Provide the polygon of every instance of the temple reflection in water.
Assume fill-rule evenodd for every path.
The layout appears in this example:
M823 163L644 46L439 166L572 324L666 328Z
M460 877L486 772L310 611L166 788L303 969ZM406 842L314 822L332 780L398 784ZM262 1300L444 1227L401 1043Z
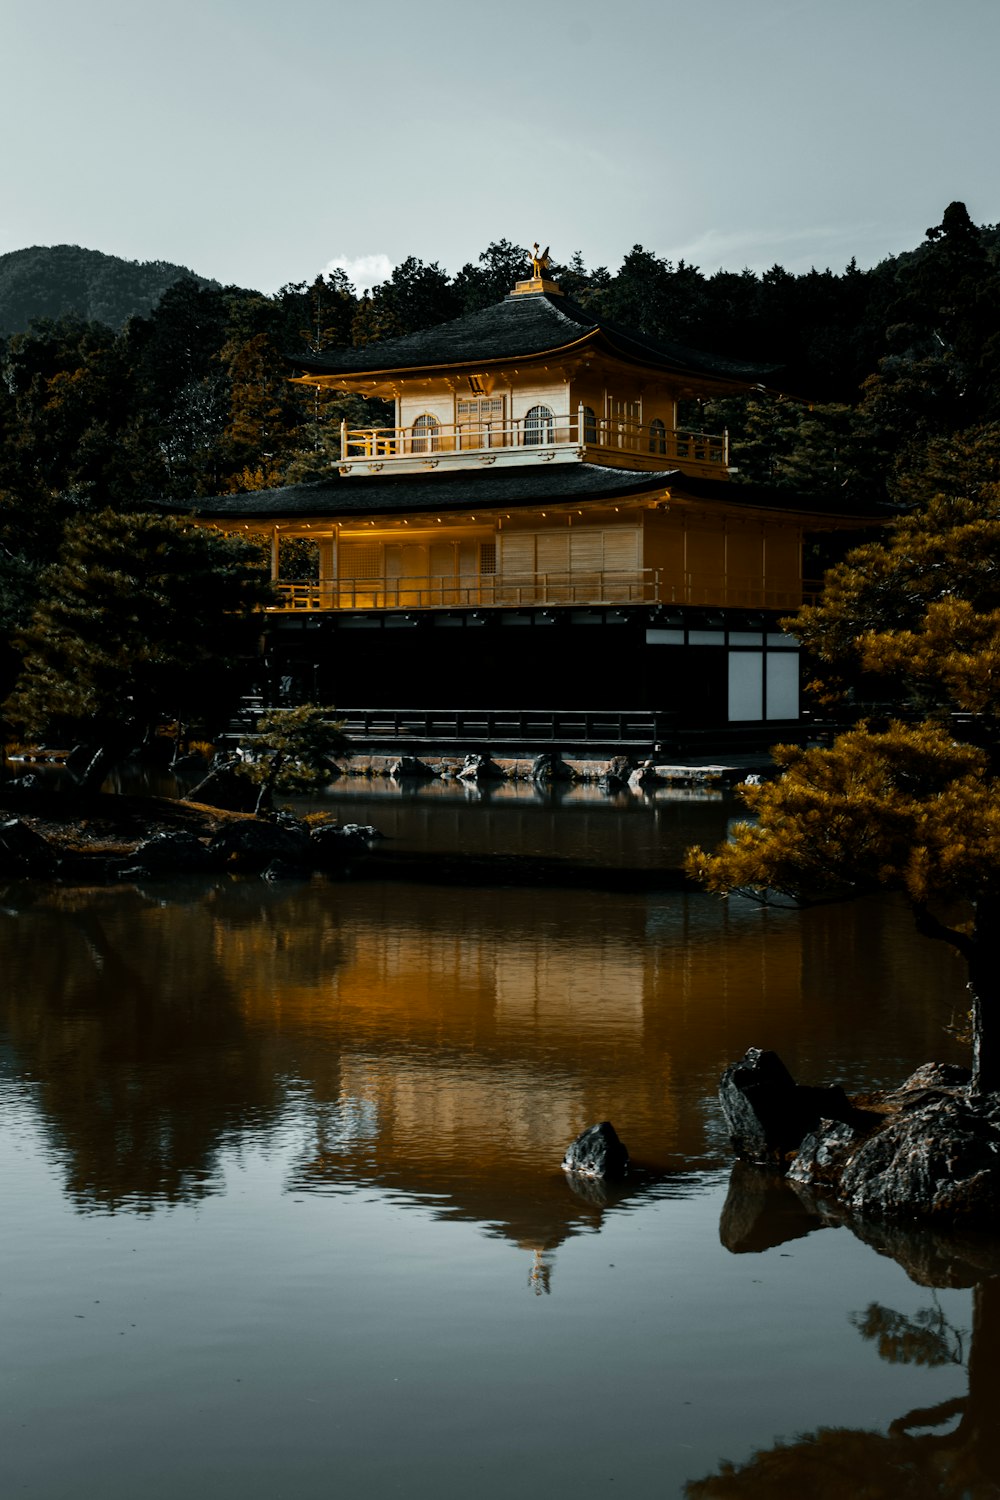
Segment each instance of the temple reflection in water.
M159 889L52 891L4 919L0 932L6 973L18 976L2 1004L15 1072L32 1081L32 1097L55 1146L68 1193L81 1210L143 1208L214 1192L220 1184L220 1155L230 1142L294 1130L297 1158L290 1189L319 1192L359 1183L377 1184L431 1203L439 1214L471 1220L545 1255L570 1234L597 1226L616 1200L575 1195L558 1168L565 1144L594 1119L613 1118L639 1169L625 1195L682 1191L685 1174L715 1169L728 1158L715 1111L704 1106L726 1061L761 1040L778 1048L793 1070L808 1078L834 1071L849 1084L862 1027L866 1068L897 1074L902 1007L910 1016L906 1046L931 1056L959 1048L943 1033L942 990L960 1004L960 975L930 943L916 951L905 918L890 905L788 913L694 897L311 883L279 886L249 880L192 884L166 902Z
M357 1493L508 1495L521 1463L553 1494L652 1493L814 1495L864 1492L868 1476L922 1474L925 1494L987 1498L995 1466L986 1417L1000 1348L988 1266L973 1295L940 1272L940 1251L860 1241L801 1202L736 1179L718 1236L730 1156L714 1095L721 1067L749 1045L773 1045L799 1078L865 1087L896 1081L929 1057L962 1058L952 1025L965 1011L961 969L890 901L796 913L690 895L226 879L89 890L7 890L0 916L0 1161L5 1187L0 1328L9 1357L0 1380L0 1438L13 1487L35 1500L72 1491L83 1471L109 1499L199 1492L208 1465L244 1500L326 1492L331 1472ZM558 1166L567 1143L584 1125L613 1120L636 1164L626 1184L570 1183ZM886 1333L906 1348L922 1332L969 1362L888 1366L877 1354Z

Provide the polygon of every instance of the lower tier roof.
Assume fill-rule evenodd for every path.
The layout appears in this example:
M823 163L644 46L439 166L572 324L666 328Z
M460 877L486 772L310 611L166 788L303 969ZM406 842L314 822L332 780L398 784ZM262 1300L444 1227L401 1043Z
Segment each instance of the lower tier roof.
M593 464L538 465L422 474L342 476L335 471L326 479L278 488L177 501L159 502L165 508L207 519L274 521L350 517L412 512L530 508L541 505L653 496L669 490L673 495L720 502L739 508L781 510L825 516L861 517L857 511L846 512L815 505L788 491L686 475L680 470L646 471L624 470Z

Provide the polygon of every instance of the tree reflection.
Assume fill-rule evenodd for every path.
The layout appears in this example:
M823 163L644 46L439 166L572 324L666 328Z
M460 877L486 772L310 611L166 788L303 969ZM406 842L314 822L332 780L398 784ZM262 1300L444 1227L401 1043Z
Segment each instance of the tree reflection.
M909 1317L876 1303L871 1303L863 1314L853 1314L851 1320L864 1339L876 1343L879 1357L892 1364L912 1364L931 1368L951 1364L963 1365L964 1359L962 1331L954 1328L948 1321L936 1300L933 1305Z
M275 1124L286 1099L280 1037L249 1024L234 952L242 953L238 929L251 921L256 964L288 977L298 966L316 971L317 928L307 929L304 938L285 930L273 912L263 921L261 907L281 904L265 882L253 882L249 912L238 886L216 892L199 885L190 902L163 901L137 890L57 890L20 912L8 914L3 933L4 970L19 977L0 1000L0 1018L63 1174L67 1195L81 1211L140 1209L203 1197L221 1187L220 1149L252 1127L257 1133Z
M514 938L500 896L484 910L477 893L465 903L434 890L225 879L133 888L32 890L0 920L0 956L8 982L0 995L0 1032L10 1046L12 1073L29 1098L70 1201L81 1211L149 1210L223 1191L225 1166L244 1144L264 1147L280 1128L292 1193L372 1189L403 1194L440 1217L471 1220L538 1256L535 1289L551 1286L553 1253L569 1236L596 1230L624 1196L634 1200L656 1186L637 1172L624 1185L570 1184L557 1164L566 1145L586 1122L605 1115L609 1034L629 1083L631 1107L662 1129L675 1115L670 1073L649 1043L643 1015L642 909L630 912L626 943L611 923L581 959L576 908L561 908L568 937L554 944L551 927ZM600 1025L579 1026L583 978L601 996Z
M968 1347L966 1395L907 1412L891 1423L886 1433L838 1427L825 1428L758 1452L744 1464L724 1462L717 1473L685 1485L687 1500L774 1500L809 1495L811 1500L883 1500L996 1500L1000 1495L1000 1430L996 1422L996 1400L1000 1385L1000 1279L983 1269L1000 1255L996 1240L971 1240L893 1225L861 1225L838 1213L835 1217L881 1253L891 1255L914 1281L928 1286L928 1269L941 1278L936 1285L973 1285L973 1315ZM965 1341L962 1331L949 1324L936 1302L909 1317L875 1302L851 1319L863 1338L875 1343L880 1357L891 1363L930 1367L964 1363ZM734 1175L729 1200L746 1188L753 1197L745 1169ZM781 1243L780 1229L770 1234L761 1222L753 1233L758 1242ZM799 1201L791 1220L811 1205L786 1185L788 1198ZM815 1211L815 1228L836 1220ZM727 1204L730 1223L740 1215L731 1200ZM766 1215L760 1190L756 1197L758 1217ZM778 1193L773 1178L767 1192Z

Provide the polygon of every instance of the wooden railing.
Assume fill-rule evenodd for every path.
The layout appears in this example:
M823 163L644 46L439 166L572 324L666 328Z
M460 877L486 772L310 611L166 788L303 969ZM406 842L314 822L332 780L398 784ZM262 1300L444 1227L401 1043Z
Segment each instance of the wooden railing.
M743 752L771 747L777 735L784 740L833 735L839 726L831 723L819 729L808 720L789 721L778 730L778 721L692 727L678 710L635 709L467 708L337 708L335 716L354 749L420 753L430 750L487 749L510 753L534 753L548 746L558 746L564 753L573 747L650 753L699 755ZM263 708L258 700L245 700L243 710L232 722L227 738L237 741L255 733Z
M410 740L451 743L592 743L651 746L665 737L676 721L676 714L651 710L455 709L422 710L388 709L347 709L342 711L343 729L353 741Z
M683 604L795 610L803 601L804 588L771 584L757 576L686 574L679 577L665 575L661 569L560 571L549 572L354 578L309 582L278 582L276 611L380 610L615 604Z
M498 450L547 450L572 447L585 449L597 455L639 455L657 466L695 464L724 469L728 466L728 435L669 428L656 422L636 422L618 417L590 416L582 407L577 413L495 422L439 423L435 428L396 427L353 429L341 424L341 464L352 466L414 458L431 464L445 455L464 454L495 455Z

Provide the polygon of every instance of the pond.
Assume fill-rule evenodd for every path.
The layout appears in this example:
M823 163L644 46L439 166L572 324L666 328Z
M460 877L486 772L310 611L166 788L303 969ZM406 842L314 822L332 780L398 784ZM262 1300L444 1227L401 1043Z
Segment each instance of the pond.
M751 1045L773 1046L801 1079L860 1088L895 1082L925 1060L962 1061L963 971L944 948L918 937L894 900L800 912L694 895L336 882L271 883L246 877L89 889L7 887L0 917L0 1151L4 1204L0 1251L0 1441L6 1493L34 1500L93 1493L107 1500L353 1495L499 1498L524 1485L558 1496L861 1493L861 1477L916 1462L918 1437L891 1424L922 1413L929 1443L918 1454L933 1482L992 1462L973 1413L1000 1351L991 1282L978 1287L960 1252L914 1237L873 1244L822 1222L779 1185L734 1174L715 1092L720 1069ZM516 800L472 803L447 836L503 842L506 817L560 824L566 848L618 849L633 864L669 822L669 838L712 838L733 811L727 803L570 807ZM565 1145L588 1123L613 1120L635 1163L625 1188L576 1190L558 1167ZM413 841L443 836L432 795L400 801L347 787L341 807ZM786 1479L760 1479L783 1439Z

